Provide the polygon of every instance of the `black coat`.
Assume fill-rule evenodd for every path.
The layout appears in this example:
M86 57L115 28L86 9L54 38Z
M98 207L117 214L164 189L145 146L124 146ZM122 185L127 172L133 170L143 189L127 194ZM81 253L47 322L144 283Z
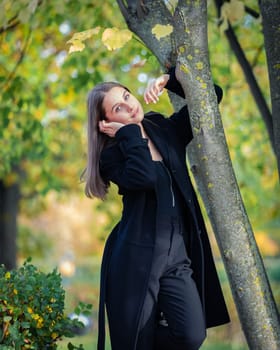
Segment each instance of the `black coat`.
M121 219L110 235L106 243L103 259L101 273L98 350L104 350L105 326L105 302L108 316L112 350L135 350L141 312L145 297L152 263L155 238L158 233L156 229L156 214L157 202L155 165L152 159L146 139L142 138L140 127L135 124L130 124L121 128L117 133L112 143L102 151L100 166L102 177L117 184L119 188L119 192L123 197L123 211ZM186 145L192 140L192 134L187 106L169 118L165 118L160 114L152 112L145 115L143 122L144 129L161 154L183 196L195 228L188 247L188 254L192 262L193 276L197 284L205 314L207 328L229 322L229 318L215 268L207 234L197 199L191 183L186 165ZM173 72L167 87L182 94L178 89L178 85ZM222 92L216 87L218 100Z

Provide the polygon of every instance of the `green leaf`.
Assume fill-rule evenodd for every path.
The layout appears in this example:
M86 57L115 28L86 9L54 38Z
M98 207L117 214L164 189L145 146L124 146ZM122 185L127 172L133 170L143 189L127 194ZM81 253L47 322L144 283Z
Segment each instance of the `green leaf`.
M4 316L3 318L4 322L8 322L7 323L11 321L12 319L12 317L10 316Z

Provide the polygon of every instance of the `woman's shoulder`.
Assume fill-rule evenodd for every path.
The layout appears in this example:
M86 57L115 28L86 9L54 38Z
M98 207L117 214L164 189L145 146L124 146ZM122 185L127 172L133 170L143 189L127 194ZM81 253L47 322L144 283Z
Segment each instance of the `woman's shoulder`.
M160 124L165 121L166 121L166 118L161 114L157 112L151 111L147 113L145 113L145 116L144 116L146 120L149 120L156 123Z
M120 152L119 151L118 143L112 138L104 147L101 152L100 158L106 158L111 157L116 154Z

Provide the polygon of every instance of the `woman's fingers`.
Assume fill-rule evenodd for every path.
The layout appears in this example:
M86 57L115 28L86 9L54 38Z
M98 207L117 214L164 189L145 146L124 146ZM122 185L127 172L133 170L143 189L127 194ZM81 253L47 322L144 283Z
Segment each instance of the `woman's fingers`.
M158 97L162 92L169 78L169 74L165 74L150 82L144 93L144 99L147 104L153 102L153 103L157 103L159 99Z
M116 133L124 124L116 122L107 122L104 120L103 120L99 122L99 128L100 132L101 132L111 137L114 137Z
M154 80L150 82L144 93L144 98L146 103L157 103L159 99L158 98L159 90L158 85L156 82L156 80Z

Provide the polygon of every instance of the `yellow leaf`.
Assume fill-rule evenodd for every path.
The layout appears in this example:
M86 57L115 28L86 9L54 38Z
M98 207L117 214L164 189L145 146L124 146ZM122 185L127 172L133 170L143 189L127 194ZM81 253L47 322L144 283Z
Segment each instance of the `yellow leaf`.
M173 31L173 26L169 25L171 24L165 25L156 24L153 28L152 31L152 35L153 33L156 37L158 41L159 40L164 37L170 35Z
M82 42L88 39L94 35L98 34L100 30L100 27L96 27L85 31L75 33L70 40L69 40L66 42L70 44L77 41L81 41Z
M97 28L93 28L86 31L75 33L70 40L67 41L67 44L71 44L70 48L69 49L69 53L80 51L81 51L85 48L85 44L82 42L90 38L94 35L98 34L100 30L100 27L95 27Z
M72 44L69 49L69 53L81 51L85 48L85 43L84 45L81 41L77 40L76 41L72 41Z
M221 10L221 17L224 21L228 20L233 23L237 21L243 17L245 13L245 9L244 4L242 1L236 0L231 0L230 2L226 2L222 5Z
M109 28L105 29L102 35L102 40L103 44L107 47L107 49L111 51L112 50L118 49L122 47L132 38L132 34L131 31L127 30L128 29L121 30L117 28L113 27L115 28Z

